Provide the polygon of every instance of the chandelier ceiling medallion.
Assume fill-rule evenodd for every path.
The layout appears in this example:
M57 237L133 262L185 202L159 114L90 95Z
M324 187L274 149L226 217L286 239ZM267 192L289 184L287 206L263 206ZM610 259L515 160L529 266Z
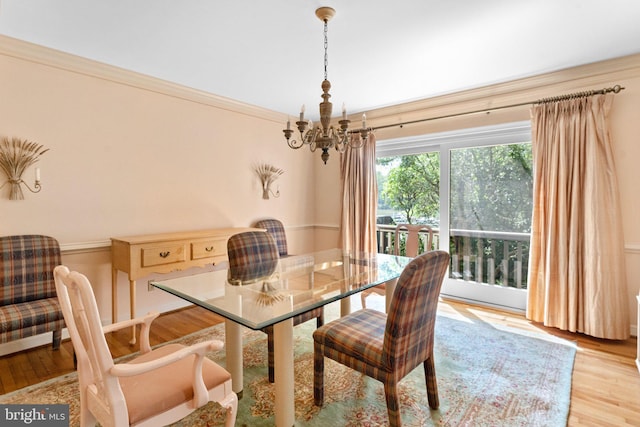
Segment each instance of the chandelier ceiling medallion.
M350 130L348 128L350 122L347 118L345 105L342 109L342 119L338 122L341 127L337 128L330 126L332 111L332 103L328 100L331 96L329 92L331 85L327 78L328 56L327 52L328 46L328 22L335 14L335 9L328 7L320 7L315 12L316 16L324 23L324 79L321 86L323 92L321 96L323 100L319 105L320 115L320 125L315 126L311 120L305 120L304 115L305 109L304 104L301 108L299 119L296 124L300 134L300 140L290 139L294 131L291 127L290 120L287 121L287 127L283 131L288 144L290 148L297 149L307 144L314 153L318 147L322 150L321 157L325 165L329 157L328 149L334 148L341 153L348 147L359 148L367 141L370 129L366 127L366 115L362 115L362 129Z

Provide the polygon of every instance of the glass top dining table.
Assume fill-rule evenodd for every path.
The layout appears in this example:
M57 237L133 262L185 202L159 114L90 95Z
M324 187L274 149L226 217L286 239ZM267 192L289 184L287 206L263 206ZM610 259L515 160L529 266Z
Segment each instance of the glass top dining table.
M243 388L242 347L242 327L258 330L274 325L275 418L276 426L294 426L293 367L293 316L336 301L341 301L341 314L345 316L350 310L350 296L369 288L385 283L388 301L392 293L395 281L412 258L382 254L354 254L337 248L306 254L289 256L280 259L273 274L247 283L233 283L228 280L228 270L224 265L211 271L165 280L152 280L151 285L218 314L225 319L226 368L232 375L233 390L241 396Z

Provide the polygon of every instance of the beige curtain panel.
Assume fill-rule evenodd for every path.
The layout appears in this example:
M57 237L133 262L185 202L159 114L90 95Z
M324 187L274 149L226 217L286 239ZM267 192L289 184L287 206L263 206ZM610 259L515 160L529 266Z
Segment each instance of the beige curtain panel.
M529 270L527 318L545 325L607 339L627 339L630 334L624 255L624 243L617 181L607 118L614 95L597 95L532 106L532 144L534 164L534 202Z
M375 136L370 132L367 142L360 148L347 148L341 157L341 176L343 188L342 195L341 234L343 248L357 254L361 252L372 253L377 253L376 234L377 184L376 169L376 143Z

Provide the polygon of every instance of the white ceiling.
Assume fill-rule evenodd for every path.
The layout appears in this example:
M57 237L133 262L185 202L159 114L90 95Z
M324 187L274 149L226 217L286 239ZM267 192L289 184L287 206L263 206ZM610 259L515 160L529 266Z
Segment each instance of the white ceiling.
M304 102L311 118L316 117L324 71L323 25L313 12L320 6L335 7L337 14L329 24L328 71L335 117L344 102L351 113L486 85L640 52L640 0L632 0L352 0L0 0L0 34L31 42L273 110L295 115Z

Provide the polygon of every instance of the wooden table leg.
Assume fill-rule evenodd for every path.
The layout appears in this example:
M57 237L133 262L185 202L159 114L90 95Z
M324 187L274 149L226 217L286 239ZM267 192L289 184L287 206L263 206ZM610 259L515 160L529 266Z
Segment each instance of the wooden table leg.
M385 312L387 312L388 313L393 294L396 286L397 280L397 279L393 280L392 280L385 283Z
M117 276L118 270L112 267L112 323L116 323L118 320L118 301L117 280ZM130 280L130 318L134 319L136 315L136 280ZM132 337L130 341L129 340L130 345L135 345L137 341L136 332L136 326L132 326Z
M342 298L340 301L340 313L341 317L343 317L351 313L351 303L350 298L346 297L348 298Z
M294 376L293 321L294 319L290 318L274 325L274 341L275 345L274 352L275 394L274 410L275 414L275 423L276 427L290 427L295 424Z
M116 323L117 321L117 274L118 270L114 268L112 268L112 323Z
M136 317L136 280L130 280L130 318L133 319ZM136 341L136 328L135 324L132 328L132 337L130 341L130 345L135 345Z

